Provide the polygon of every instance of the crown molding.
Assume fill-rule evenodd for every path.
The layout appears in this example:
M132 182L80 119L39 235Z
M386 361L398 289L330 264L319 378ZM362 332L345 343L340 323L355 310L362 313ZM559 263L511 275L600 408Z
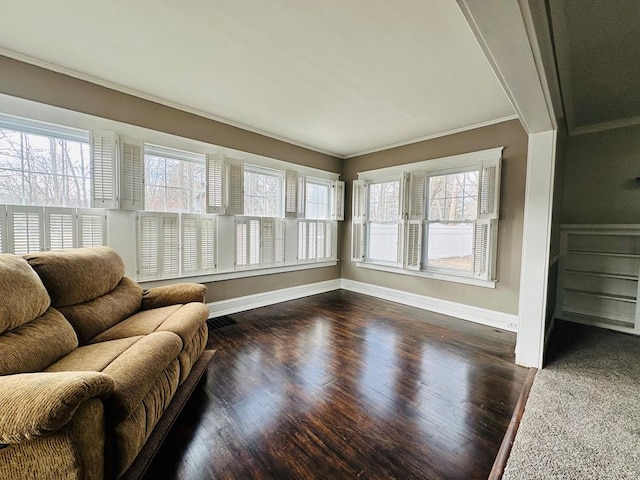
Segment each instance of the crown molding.
M467 126L428 135L401 142L380 147L348 155L342 158L348 159L360 156L383 151L437 138L448 136L454 134L472 130L512 120L520 118L515 114L512 115L482 122Z

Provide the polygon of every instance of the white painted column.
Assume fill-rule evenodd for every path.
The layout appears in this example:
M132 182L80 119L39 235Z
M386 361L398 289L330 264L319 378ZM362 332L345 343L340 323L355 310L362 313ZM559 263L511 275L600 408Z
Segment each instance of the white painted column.
M522 255L519 301L519 319L516 349L516 363L524 366L541 368L543 360L549 258L555 162L556 130L529 134L526 182Z

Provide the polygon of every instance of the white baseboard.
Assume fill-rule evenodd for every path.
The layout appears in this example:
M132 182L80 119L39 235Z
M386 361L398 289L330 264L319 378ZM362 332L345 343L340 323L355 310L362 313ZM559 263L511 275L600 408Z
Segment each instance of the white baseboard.
M496 311L416 294L342 278L341 284L343 289L365 294L410 306L458 318L509 331L517 332L518 316Z
M335 279L327 281L304 285L214 302L208 303L211 318L227 315L274 304L343 288L352 291L442 314L513 332L517 331L518 316L430 297L346 279Z
M208 303L207 305L210 312L210 318L222 316L278 303L317 294L340 289L341 285L341 279L335 279L322 282L276 290L258 294L244 296L231 299Z

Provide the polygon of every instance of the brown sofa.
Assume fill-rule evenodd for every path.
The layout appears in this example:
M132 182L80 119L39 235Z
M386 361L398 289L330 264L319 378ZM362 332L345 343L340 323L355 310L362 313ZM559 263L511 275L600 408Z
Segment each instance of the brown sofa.
M7 254L0 255L0 479L42 478L87 479L118 478L127 470L141 449L180 385L206 346L208 310L204 304L205 286L195 284L177 284L143 291L139 285L125 276L123 260L108 246L31 254L23 257Z

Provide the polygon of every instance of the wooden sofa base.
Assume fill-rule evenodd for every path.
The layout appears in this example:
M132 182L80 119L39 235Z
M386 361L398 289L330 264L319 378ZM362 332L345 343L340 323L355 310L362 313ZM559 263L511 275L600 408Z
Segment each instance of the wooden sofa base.
M161 417L145 444L128 470L121 476L119 480L138 480L142 478L165 438L202 377L217 351L205 349L193 366L189 375L182 385L179 386L167 409L163 413Z

